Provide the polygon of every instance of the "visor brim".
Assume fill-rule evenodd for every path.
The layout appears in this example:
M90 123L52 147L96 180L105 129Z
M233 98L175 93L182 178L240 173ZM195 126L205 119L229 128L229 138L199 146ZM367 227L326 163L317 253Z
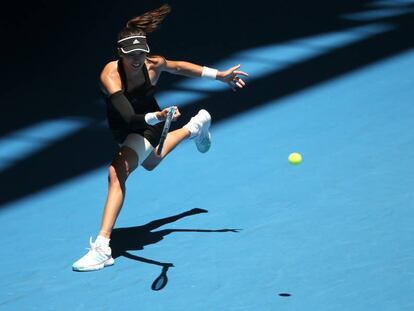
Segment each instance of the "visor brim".
M150 50L148 46L130 46L128 47L121 47L120 49L124 54L128 54L135 51L142 51L148 53L149 53Z

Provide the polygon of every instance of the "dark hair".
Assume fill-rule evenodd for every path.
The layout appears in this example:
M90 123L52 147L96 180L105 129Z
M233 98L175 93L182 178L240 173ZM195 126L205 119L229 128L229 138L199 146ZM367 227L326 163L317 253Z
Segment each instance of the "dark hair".
M133 18L128 21L126 25L118 34L118 40L131 36L136 35L145 35L154 31L159 28L161 23L167 15L171 12L171 8L169 4L165 4L160 7L156 9L147 12Z

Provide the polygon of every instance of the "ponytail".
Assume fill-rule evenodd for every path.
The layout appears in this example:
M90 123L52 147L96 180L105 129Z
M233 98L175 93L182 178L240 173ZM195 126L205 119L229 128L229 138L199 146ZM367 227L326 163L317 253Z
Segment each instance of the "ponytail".
M165 4L160 7L156 9L147 12L139 16L133 18L128 21L125 28L132 30L140 30L145 34L150 33L156 30L160 25L166 16L171 12L171 8L169 4Z

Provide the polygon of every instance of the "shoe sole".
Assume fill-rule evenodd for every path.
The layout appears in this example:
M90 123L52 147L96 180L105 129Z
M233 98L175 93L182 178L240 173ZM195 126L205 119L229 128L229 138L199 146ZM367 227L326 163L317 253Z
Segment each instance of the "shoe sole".
M83 272L94 271L102 269L107 266L110 266L114 264L114 260L111 256L111 258L104 262L104 263L93 265L86 267L72 267L73 271Z
M208 138L210 142L210 143L207 148L207 149L204 150L199 147L197 143L196 146L199 152L204 153L205 153L210 149L211 143L211 134L209 131L210 125L211 127L211 116L207 110L203 109L202 108L199 112L203 113L208 119L201 135L205 135L206 131L207 132Z
M207 133L209 141L210 142L207 148L206 149L202 149L197 143L196 146L199 152L204 153L205 153L210 149L211 145L211 133L209 132Z

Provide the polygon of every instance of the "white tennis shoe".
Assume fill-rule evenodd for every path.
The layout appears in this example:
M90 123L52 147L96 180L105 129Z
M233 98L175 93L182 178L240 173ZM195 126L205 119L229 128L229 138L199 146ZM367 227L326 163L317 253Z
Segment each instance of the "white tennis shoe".
M201 153L205 153L210 149L211 143L211 134L209 130L211 123L211 117L209 113L205 109L201 109L195 116L190 119L190 120L184 127L190 131L190 139L194 139L197 148Z
M114 260L111 255L111 248L108 246L102 245L96 242L96 240L94 244L92 241L92 237L90 237L89 245L90 244L89 252L77 261L71 266L74 271L91 271L98 270L110 265L114 265Z

